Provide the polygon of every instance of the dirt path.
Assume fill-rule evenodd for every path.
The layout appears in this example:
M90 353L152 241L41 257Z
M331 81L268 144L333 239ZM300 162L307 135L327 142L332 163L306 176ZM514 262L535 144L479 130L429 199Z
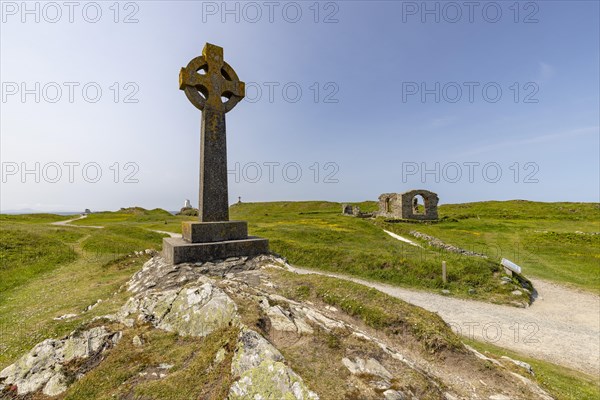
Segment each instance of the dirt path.
M182 236L182 234L165 231L157 230L150 230L157 233L169 235L172 238L181 238Z
M92 226L76 225L72 225L71 222L87 218L87 215L81 215L80 217L71 219L68 220L55 222L51 223L51 225L63 226L67 226L83 228L88 228L101 229L105 227L101 226Z
M415 242L411 240L394 233L386 230L384 230L385 233L394 238L403 242L407 243L416 247L422 247L422 246Z
M101 229L105 227L103 226L96 226L76 225L72 225L71 222L83 219L87 217L87 215L81 215L80 217L68 220L50 223L53 225L64 226L76 227L81 228L90 228ZM183 236L181 234L165 231L158 230L154 230L148 229L151 231L163 234L170 235L168 236L175 238L179 238Z
M356 282L372 288L439 314L457 333L509 349L521 352L536 358L572 368L597 376L600 372L600 297L595 295L537 279L531 279L540 295L531 307L524 309L459 299L433 293L397 287L363 280L343 275L327 273L290 266L290 270L302 274L320 274Z

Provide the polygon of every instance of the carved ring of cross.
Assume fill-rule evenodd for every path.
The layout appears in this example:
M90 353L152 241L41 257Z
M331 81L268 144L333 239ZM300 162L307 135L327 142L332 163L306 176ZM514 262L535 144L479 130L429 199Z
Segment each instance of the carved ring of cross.
M186 67L181 69L179 77L179 83L180 89L184 91L190 102L196 107L201 110L208 106L217 111L227 113L237 105L245 96L245 83L240 81L236 73L230 65L223 60L223 49L217 46L213 45L207 43L203 50L203 55L195 58L190 61ZM224 103L222 97L228 98ZM204 71L206 74L200 74L199 71Z

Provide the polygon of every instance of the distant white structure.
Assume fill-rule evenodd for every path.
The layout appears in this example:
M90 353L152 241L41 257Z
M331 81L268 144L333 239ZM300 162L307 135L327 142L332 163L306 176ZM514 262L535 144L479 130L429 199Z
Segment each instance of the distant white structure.
M184 203L184 208L192 208L192 207L191 203L189 199L186 199Z

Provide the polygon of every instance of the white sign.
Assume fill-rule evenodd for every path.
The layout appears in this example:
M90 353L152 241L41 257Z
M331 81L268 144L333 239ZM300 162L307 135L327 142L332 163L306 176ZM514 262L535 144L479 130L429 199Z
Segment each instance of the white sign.
M514 263L506 259L502 258L501 263L501 265L507 268L516 273L521 274L521 267Z

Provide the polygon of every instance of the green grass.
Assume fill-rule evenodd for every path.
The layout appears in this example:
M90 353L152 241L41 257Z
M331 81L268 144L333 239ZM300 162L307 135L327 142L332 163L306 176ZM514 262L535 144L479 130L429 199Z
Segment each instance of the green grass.
M444 205L439 207L440 222L423 224L405 223L384 224L387 229L406 236L411 229L434 236L445 242L469 250L486 254L494 261L506 258L520 265L525 275L568 284L597 293L600 289L600 234L593 235L589 233L600 232L600 209L598 203L541 203L525 201L490 202Z
M251 234L270 238L272 250L288 258L292 264L346 274L393 284L431 289L448 288L454 295L503 302L507 288L498 286L498 260L503 256L522 265L526 276L535 276L591 290L599 290L599 236L577 234L575 231L600 232L598 204L564 203L538 203L515 201L446 205L440 207L441 220L437 223L388 223L341 216L341 204L325 202L305 202L245 203L231 207L231 219L248 220ZM42 214L10 216L0 214L0 370L47 337L61 337L95 316L115 312L129 295L118 290L148 257L126 257L126 253L147 248L160 249L163 235L148 230L181 232L181 222L195 218L169 215L165 210L131 209L94 214L74 224L106 227L101 229L54 226L49 223L74 218ZM316 299L340 308L374 328L394 332L409 332L420 340L427 351L456 346L455 340L437 318L407 310L400 301L392 300L373 290L365 290L355 284L322 277L291 277L282 273L282 282L286 282L290 296L300 299ZM533 365L541 383L559 399L598 398L598 385L592 380L566 369L518 355L513 356ZM391 238L382 231L384 227L404 235L413 229L435 236L450 244L488 254L491 260L459 256L427 247L422 251ZM175 390L191 378L188 372L200 373L208 360L200 357L196 368L174 374L168 390ZM147 398L161 389L149 382L136 386L136 395ZM158 349L187 345L170 338L153 338ZM439 274L441 260L447 261L450 282L444 285ZM72 398L85 398L76 393L96 393L93 387L78 386L81 392L68 392ZM53 318L68 313L81 314L71 320L54 322ZM106 300L89 313L82 314L82 310L99 299ZM367 211L376 207L375 202L364 202L359 205ZM498 354L513 354L501 349L492 349ZM212 338L204 343L210 348ZM472 287L476 294L467 294Z
M168 212L162 209L146 210L137 207L118 210L115 212L102 212L90 214L84 219L78 220L73 222L74 225L87 226L108 226L113 225L136 226L148 229L160 230L181 233L181 221L195 219L192 217L174 216Z
M489 343L480 342L467 339L463 341L484 354L493 355L497 358L502 356L506 356L516 360L524 361L531 365L535 374L535 380L557 400L595 400L600 398L600 379L574 370L547 362L531 358L519 353L495 346ZM523 372L517 368L515 372Z
M185 400L203 398L218 399L225 398L232 382L231 373L231 360L238 330L233 328L215 332L204 338L181 337L175 334L142 327L126 333L120 342L100 365L70 387L64 396L64 400L112 399L116 398L159 399ZM161 380L140 378L139 373L146 371L156 372L158 366L163 363L174 366L168 371L168 376ZM223 347L228 349L225 360L216 366L213 361L218 350ZM134 335L140 336L144 342L143 348L136 348L131 342Z
M230 207L232 219L248 220L252 234L269 238L271 250L286 257L292 264L315 269L347 274L397 285L430 289L448 289L455 296L472 298L501 303L511 301L509 285L500 285L498 263L479 258L466 257L451 253L441 253L432 249L419 249L391 237L370 220L350 217L341 215L341 205L337 203L320 202L246 203ZM443 283L441 275L441 260L447 261L449 283Z
M40 213L38 214L24 214L14 215L4 214L0 214L0 227L2 227L6 224L15 223L38 224L55 222L67 220L78 217L76 216L64 216L53 214L48 214Z
M29 216L0 216L0 370L39 342L49 337L60 337L68 333L88 318L116 311L124 298L112 296L131 276L148 257L125 257L134 249L159 248L163 235L140 229L133 228L130 236L127 226L103 229L78 228L65 226L54 226L49 223L66 218L37 214ZM83 309L101 299L113 299L101 304L89 313L82 314ZM65 314L80 314L77 318L60 321L52 319ZM87 243L91 251L85 249Z
M236 204L230 208L231 219L249 220L250 233L269 238L272 250L286 257L295 265L352 275L393 284L428 289L449 289L454 296L474 298L501 303L509 299L509 286L499 286L495 274L501 272L498 266L501 257L507 258L523 267L525 275L565 283L596 292L600 287L600 235L582 235L574 232L600 232L600 210L596 203L543 203L523 201L497 201L439 206L440 223L390 223L341 216L341 204L328 202L284 202ZM173 216L162 210L147 210L131 208L115 212L95 213L74 224L160 230L181 233L181 221L196 219L192 217ZM488 255L489 260L458 255L427 246L422 250L393 239L382 232L382 228L410 237L409 230L416 230L439 238L447 243ZM157 237L140 237L141 231L135 231L134 238L129 239L109 228L105 239L99 236L90 239L86 246L110 250L114 238L119 238L118 245L127 250L143 244L156 243ZM445 285L440 278L441 261L447 261L449 282ZM376 202L357 203L365 211L377 210Z
M35 278L40 275L51 271L62 264L74 261L78 257L70 244L76 241L81 235L73 234L64 229L54 229L48 234L41 234L30 230L10 228L3 224L0 234L0 304L8 290L15 288L24 283Z
M91 253L125 254L150 248L161 249L162 238L166 236L149 230L133 226L115 225L100 229L88 238L82 242L83 249Z
M4 292L0 304L0 370L7 366L44 339L61 337L67 334L84 322L96 316L109 314L117 311L129 296L126 292L119 292L114 296L121 286L137 271L148 257L127 257L115 259L107 255L95 258L82 255L73 262L61 265L53 270L34 277L14 288ZM79 314L76 318L58 321L52 319L67 314ZM99 299L105 300L88 313L81 313L88 306L95 303Z

